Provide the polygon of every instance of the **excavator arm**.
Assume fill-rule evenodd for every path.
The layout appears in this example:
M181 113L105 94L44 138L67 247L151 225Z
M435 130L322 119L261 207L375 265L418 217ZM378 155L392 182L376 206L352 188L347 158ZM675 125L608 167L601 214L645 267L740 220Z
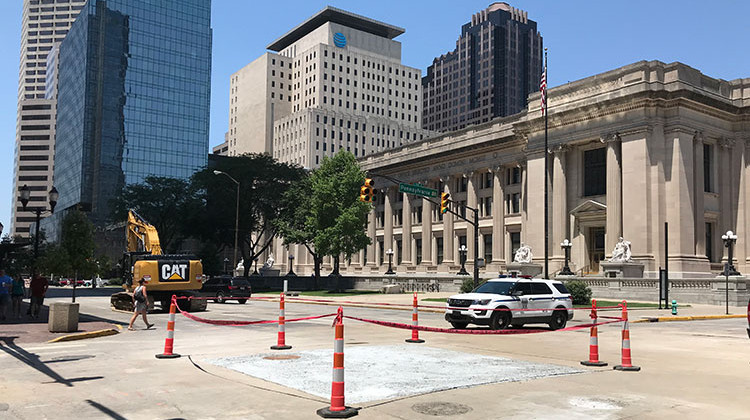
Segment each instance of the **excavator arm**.
M158 255L162 254L158 233L155 227L142 218L136 211L132 209L128 211L127 236L127 252L148 252L152 255Z

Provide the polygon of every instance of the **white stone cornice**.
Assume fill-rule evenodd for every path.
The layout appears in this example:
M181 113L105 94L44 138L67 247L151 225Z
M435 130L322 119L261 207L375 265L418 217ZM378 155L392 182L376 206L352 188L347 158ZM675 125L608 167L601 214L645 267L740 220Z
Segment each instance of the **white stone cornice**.
M560 143L552 146L549 149L549 153L552 154L563 154L572 148L569 145L564 143Z

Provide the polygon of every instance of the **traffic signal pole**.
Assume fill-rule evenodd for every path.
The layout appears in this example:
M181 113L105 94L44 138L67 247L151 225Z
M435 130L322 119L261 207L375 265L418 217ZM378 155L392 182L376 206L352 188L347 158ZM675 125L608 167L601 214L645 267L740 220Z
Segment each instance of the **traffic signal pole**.
M474 258L473 281L475 289L479 284L479 268L478 264L479 256L479 221L478 208L473 208L463 204L455 202L449 198L449 193L444 196L441 193L441 202L435 201L430 198L425 196L420 196L425 200L439 207L443 213L447 212L452 214L472 225L474 230ZM447 202L452 203L456 206L462 207L473 212L473 221L448 207L447 206L443 212L443 202ZM370 172L370 176L377 176L397 184L404 182L392 177L376 173Z

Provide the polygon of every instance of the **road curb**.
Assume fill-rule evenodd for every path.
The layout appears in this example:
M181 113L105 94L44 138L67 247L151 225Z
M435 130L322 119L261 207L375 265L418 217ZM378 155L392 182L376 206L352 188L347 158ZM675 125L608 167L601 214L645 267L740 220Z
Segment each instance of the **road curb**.
M47 343L53 343L71 341L100 337L118 334L119 330L116 328L110 328L108 329L101 330L72 334L58 337L51 340L47 341Z
M743 314L734 314L730 315L707 315L685 316L659 317L641 317L643 318L632 322L633 323L662 322L689 321L703 320L724 319L740 318L744 318L747 316Z

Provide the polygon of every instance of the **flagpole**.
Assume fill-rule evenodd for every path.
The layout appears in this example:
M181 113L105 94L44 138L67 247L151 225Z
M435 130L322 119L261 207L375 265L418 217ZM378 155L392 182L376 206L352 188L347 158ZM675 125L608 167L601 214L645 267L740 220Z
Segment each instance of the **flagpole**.
M544 94L545 98L544 107L545 128L544 145L544 278L549 278L548 256L549 254L549 221L548 223L549 213L548 186L549 180L548 167L549 169L548 158L549 153L548 146L548 101L546 83L547 85L547 47L544 50L544 75L545 79Z

